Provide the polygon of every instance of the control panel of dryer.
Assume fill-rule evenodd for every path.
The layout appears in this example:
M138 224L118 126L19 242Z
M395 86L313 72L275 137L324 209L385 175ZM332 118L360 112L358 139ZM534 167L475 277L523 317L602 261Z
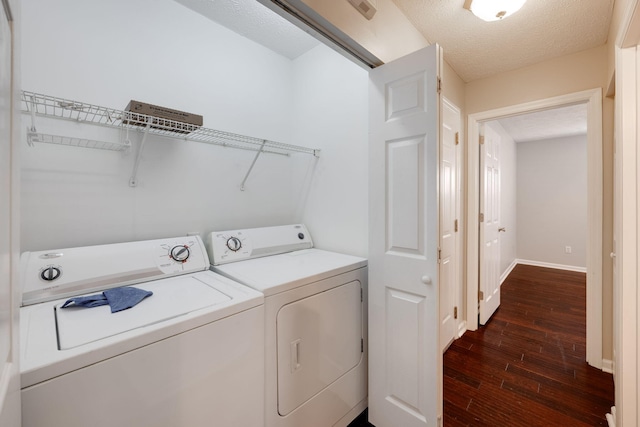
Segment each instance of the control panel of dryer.
M89 292L182 274L206 270L209 266L209 260L203 243L199 236L187 236L174 238L53 250L22 253L21 260L22 304L26 305Z
M308 231L304 225L300 224L293 225L213 232L208 235L207 243L210 259L213 265L217 265L254 258L279 254L313 247L313 243Z

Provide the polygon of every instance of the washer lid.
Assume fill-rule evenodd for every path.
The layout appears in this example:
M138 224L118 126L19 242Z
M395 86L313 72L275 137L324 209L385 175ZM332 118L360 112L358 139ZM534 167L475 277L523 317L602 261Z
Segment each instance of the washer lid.
M213 270L262 292L266 296L268 296L350 271L367 265L367 259L316 249L306 249L262 258L258 258L221 265L213 267Z
M226 302L233 299L205 283L203 276L194 277L190 275L141 284L133 287L141 289L152 291L153 295L146 298L137 305L129 309L118 312L112 314L108 305L92 308L75 307L61 308L62 302L54 306L59 346L59 350L65 350L148 325L183 315L196 310Z

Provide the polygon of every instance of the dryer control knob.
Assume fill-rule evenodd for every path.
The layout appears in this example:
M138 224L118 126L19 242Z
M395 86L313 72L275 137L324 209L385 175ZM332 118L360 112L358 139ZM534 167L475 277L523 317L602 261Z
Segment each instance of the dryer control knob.
M236 252L242 248L242 243L240 239L236 237L232 237L227 240L226 245L230 250Z
M179 262L186 262L190 255L190 251L187 245L178 245L173 247L170 251L170 257L176 261Z
M53 281L57 279L61 276L62 272L61 267L57 266L53 266L51 265L42 269L40 273L40 277L42 280L49 281Z

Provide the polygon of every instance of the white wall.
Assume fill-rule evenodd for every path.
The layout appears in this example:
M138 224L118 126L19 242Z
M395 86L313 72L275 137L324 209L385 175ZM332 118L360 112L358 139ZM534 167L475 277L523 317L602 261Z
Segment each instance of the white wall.
M587 202L587 146L586 135L539 141L517 143L517 222L518 226L517 253L519 259L577 267L586 268ZM565 246L572 246L572 254L565 254Z
M326 46L320 45L294 61L294 105L293 140L307 140L310 146L322 146L321 158L295 163L301 168L300 195L295 217L308 225L317 247L362 256L367 256L368 237L368 73Z
M506 229L504 233L499 233L500 243L500 275L503 275L517 258L517 238L516 189L516 145L513 139L504 129L497 120L485 123L485 127L491 127L500 137L500 226Z
M116 0L98 4L79 0L24 0L23 5L23 89L123 109L131 98L204 115L204 126L306 146L305 140L291 141L292 88L292 62L212 22L170 0ZM150 137L140 163L138 188L129 188L128 183L135 155L39 144L34 148L23 147L23 226L22 251L163 237L194 231L273 225L292 222L294 206L292 187L293 164L299 159L265 155L260 158L243 192L238 188L254 156L252 152L228 149L206 144ZM88 125L37 119L38 130L78 136L93 135L118 140L118 132L107 132ZM131 139L136 143L140 134L134 134Z
M23 144L22 219L22 250L36 250L154 238L199 231L203 236L211 230L278 225L300 221L308 224L317 246L366 256L367 238L366 162L368 73L323 45L293 62L169 0L115 0L97 5L79 0L24 0L23 89L121 109L133 99L204 115L204 126L323 150L321 159L298 153L290 157L261 155L242 193L238 188L255 154L201 143L149 137L142 156L136 189L128 186L136 152L126 154L43 144L30 148ZM115 130L37 117L36 126L42 132L117 141L124 137ZM130 135L135 149L141 135L135 132ZM24 128L31 117L23 115Z

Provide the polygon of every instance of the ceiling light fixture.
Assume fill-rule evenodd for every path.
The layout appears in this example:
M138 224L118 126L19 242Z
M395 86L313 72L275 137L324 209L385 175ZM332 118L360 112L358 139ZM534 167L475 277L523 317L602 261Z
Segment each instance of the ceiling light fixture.
M519 10L524 4L526 0L466 0L464 7L469 10L475 15L481 19L487 22L501 20L511 15Z

